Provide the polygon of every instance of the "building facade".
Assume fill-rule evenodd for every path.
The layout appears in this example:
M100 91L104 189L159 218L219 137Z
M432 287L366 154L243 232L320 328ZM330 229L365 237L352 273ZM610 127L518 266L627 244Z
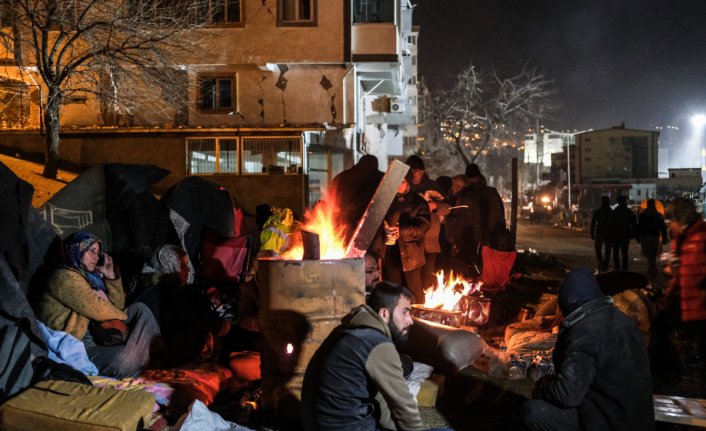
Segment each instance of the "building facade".
M154 94L154 103L136 104L129 114L112 112L89 96L71 101L61 106L61 160L82 169L99 162L148 163L169 169L171 173L157 188L165 189L187 175L203 175L227 187L248 212L260 203L291 207L299 214L319 197L332 178L367 152L378 156L384 170L389 153L402 154L402 129L412 118L404 108L393 109L390 103L381 112L371 109L375 99L407 102L407 88L413 63L407 47L413 9L407 0L346 0L342 1L228 0L225 13L213 16L213 24L199 30L200 51L182 59L182 86L189 103L174 109L157 109L159 94ZM11 62L0 73L0 99L7 101L0 110L0 146L12 152L44 154L40 111L46 91L32 68L21 68Z

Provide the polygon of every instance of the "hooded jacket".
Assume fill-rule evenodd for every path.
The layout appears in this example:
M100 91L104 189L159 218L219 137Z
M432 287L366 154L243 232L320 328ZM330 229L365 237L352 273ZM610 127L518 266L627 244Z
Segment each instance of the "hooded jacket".
M586 268L580 268L571 272L562 283L559 292L559 306L565 318L560 329L553 356L556 373L538 381L533 392L533 396L563 408L577 408L583 430L630 430L641 431L654 429L654 417L651 378L648 356L644 340L634 321L616 308L609 297L603 295L593 274Z
M380 428L403 430L420 430L424 429L416 402L409 391L404 378L399 355L392 341L388 325L373 309L366 305L360 305L342 319L342 324L331 333L313 356L307 368L303 382L301 412L304 429L308 431L331 430L370 431ZM388 410L392 421L379 415Z

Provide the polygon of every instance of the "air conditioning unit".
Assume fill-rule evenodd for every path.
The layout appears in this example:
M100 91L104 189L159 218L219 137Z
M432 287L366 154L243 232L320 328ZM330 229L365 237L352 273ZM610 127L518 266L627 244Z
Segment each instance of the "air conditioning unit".
M390 104L390 112L393 113L401 113L405 112L405 102L402 100L398 99L394 98L396 99L391 99Z

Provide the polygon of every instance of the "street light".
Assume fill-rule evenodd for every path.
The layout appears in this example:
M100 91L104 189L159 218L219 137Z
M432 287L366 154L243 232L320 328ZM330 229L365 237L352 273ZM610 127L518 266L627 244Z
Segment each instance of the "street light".
M702 139L704 128L706 125L706 115L700 113L692 116L691 119L692 125L694 129L693 140L693 145L699 152L699 158L700 166L702 173L702 181L706 173L706 165L704 157L704 147L702 143Z
M706 115L704 114L696 114L692 116L691 121L693 126L698 129L703 128L706 124Z

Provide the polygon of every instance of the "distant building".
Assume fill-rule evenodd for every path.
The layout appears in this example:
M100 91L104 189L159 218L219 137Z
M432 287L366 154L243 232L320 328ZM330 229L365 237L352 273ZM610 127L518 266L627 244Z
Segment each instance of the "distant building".
M540 129L538 133L531 133L525 134L524 145L524 163L530 165L531 176L535 178L535 182L540 184L552 180L552 160L555 155L565 152L567 147L575 145L574 133L558 132L544 129ZM566 162L566 157L564 157L564 165ZM567 174L564 170L564 176Z
M580 183L586 183L598 180L604 180L658 179L658 144L659 132L629 129L622 126L580 133L576 135L576 148L577 154L576 175Z
M600 205L600 195L608 195L613 202L617 195L626 195L631 202L639 202L645 199L656 197L658 177L658 147L659 131L628 129L623 126L577 133L572 169L572 176L575 180L579 191L581 205L584 210Z
M660 178L658 184L658 192L661 196L666 197L680 196L695 197L697 196L703 184L700 168L675 168L673 169L668 169L668 178Z

